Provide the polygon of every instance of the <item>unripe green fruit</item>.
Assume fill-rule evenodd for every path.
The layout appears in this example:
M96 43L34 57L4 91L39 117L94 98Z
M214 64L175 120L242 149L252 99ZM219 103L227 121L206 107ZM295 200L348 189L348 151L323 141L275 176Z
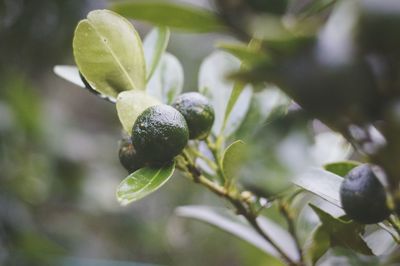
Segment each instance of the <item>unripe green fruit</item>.
M176 155L180 154L187 144L189 135L187 124L183 116L173 107L166 105L157 105L148 108L140 114L134 124L132 131L132 142L137 152L146 162L153 163L162 163L173 159Z
M360 223L367 224L372 224L380 222L386 219L391 214L386 203L386 193L384 188L372 170L370 165L364 164L351 170L346 176L340 188L340 197L343 209L350 218Z
M131 139L122 139L120 145L119 154L119 158L120 162L125 169L130 173L134 172L135 171L144 166L144 162L143 161L137 153L131 141Z
M186 93L179 95L172 105L175 108L183 115L187 123L189 130L189 139L202 139L206 138L209 134L213 125L215 117L214 109L208 99L199 93L195 92Z

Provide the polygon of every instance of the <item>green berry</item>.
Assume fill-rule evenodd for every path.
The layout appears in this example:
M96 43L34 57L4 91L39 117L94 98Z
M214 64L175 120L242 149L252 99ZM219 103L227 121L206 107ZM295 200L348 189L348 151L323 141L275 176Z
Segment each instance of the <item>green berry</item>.
M209 134L211 130L215 117L214 109L208 99L199 93L195 92L186 93L179 95L172 105L175 108L183 115L187 123L189 130L189 139L202 139L206 138Z
M340 188L340 195L342 206L346 214L352 219L360 223L367 224L372 224L380 222L386 219L391 214L386 203L386 193L384 188L372 170L371 166L366 163L351 170L346 176Z
M157 105L148 108L140 114L134 124L132 131L132 142L137 151L142 157L146 161L150 163L162 163L171 160L182 151L187 144L189 135L187 124L182 114L172 107L167 105Z
M119 158L120 162L125 169L130 173L134 172L135 171L144 166L144 163L140 157L137 153L131 141L131 139L122 139L120 145L119 154Z

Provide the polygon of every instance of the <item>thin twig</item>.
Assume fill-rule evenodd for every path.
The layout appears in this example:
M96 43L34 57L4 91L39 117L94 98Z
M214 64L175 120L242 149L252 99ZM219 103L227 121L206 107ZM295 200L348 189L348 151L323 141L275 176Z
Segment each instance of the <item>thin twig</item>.
M194 155L206 162L209 167L214 171L217 172L218 167L214 161L213 161L209 158L200 152L196 149L192 149L191 147L190 151L193 152Z
M389 216L388 221L390 224L394 229L397 233L398 235L399 236L395 238L396 242L400 244L400 238L399 240L400 234L400 226L398 222L392 217L390 217Z
M241 199L235 196L230 194L225 188L213 182L202 175L200 171L192 164L187 164L187 172L191 177L193 181L197 183L202 185L214 193L226 199L236 208L237 212L243 216L256 231L262 237L279 253L282 258L288 265L292 266L299 265L288 256L269 236L259 225L256 219L256 217Z
M221 179L221 180L224 184L226 180L226 178L222 170L223 168L222 169L221 159L218 153L218 151L217 146L213 143L211 142L210 138L208 138L205 140L205 144L206 143L214 158L215 162L217 166L217 174Z
M303 254L300 242L295 226L293 218L287 207L288 206L281 203L279 205L279 209L281 213L287 222L288 226L288 230L289 232L292 236L295 242L296 248L298 252L299 256L301 262L304 262Z

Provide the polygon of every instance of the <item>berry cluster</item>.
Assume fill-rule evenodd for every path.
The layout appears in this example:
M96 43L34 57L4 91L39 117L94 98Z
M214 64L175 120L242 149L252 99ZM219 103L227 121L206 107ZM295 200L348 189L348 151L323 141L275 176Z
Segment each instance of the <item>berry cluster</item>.
M200 94L195 92L181 94L171 106L163 104L149 107L140 114L134 124L132 130L131 138L122 140L119 152L120 163L131 173L147 165L160 164L170 161L176 156L180 154L187 144L189 139L205 139L210 133L214 120L214 110L207 98Z

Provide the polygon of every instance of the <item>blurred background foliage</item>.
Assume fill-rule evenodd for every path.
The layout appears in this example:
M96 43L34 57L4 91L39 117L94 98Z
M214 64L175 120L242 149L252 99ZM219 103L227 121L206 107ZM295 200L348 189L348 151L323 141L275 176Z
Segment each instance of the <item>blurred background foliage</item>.
M73 64L71 45L74 27L90 10L107 7L107 1L84 0L0 0L0 106L0 265L66 265L127 265L276 265L276 261L248 244L214 228L195 222L189 222L173 215L174 208L179 205L198 204L221 205L220 201L179 176L175 176L164 188L145 200L124 208L119 206L115 198L115 189L126 173L119 164L117 154L121 130L114 106L55 76L51 70L54 64ZM244 184L261 187L264 192L275 192L285 186L286 177L308 163L295 161L314 143L310 133L313 127L303 113L294 107L284 119L280 116L272 121L254 127L259 118L251 112L235 137L244 139L248 144L246 166L243 170ZM216 34L190 34L172 33L168 51L177 56L183 64L185 75L185 91L197 90L197 73L202 59L211 53L217 40L229 40L229 37ZM150 25L134 22L142 37L149 31ZM213 8L209 1L186 1L207 8ZM276 217L273 207L268 214L272 218ZM254 101L252 107L258 103Z

